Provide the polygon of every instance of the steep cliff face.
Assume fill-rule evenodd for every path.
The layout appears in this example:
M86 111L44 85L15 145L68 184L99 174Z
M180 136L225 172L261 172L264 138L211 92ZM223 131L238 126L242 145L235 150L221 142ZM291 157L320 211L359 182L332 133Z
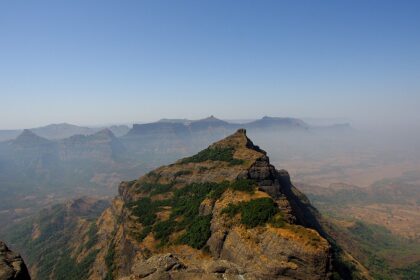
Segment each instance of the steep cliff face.
M93 248L98 251L89 279L280 279L320 279L341 278L335 265L333 245L327 240L318 218L318 214L303 194L292 185L287 171L274 169L266 153L248 139L245 130L240 130L191 157L182 159L173 164L161 167L134 181L121 183L118 196L112 206L103 213L97 223L98 242Z
M31 279L28 272L27 268L21 256L9 250L4 242L0 241L0 280L29 280Z

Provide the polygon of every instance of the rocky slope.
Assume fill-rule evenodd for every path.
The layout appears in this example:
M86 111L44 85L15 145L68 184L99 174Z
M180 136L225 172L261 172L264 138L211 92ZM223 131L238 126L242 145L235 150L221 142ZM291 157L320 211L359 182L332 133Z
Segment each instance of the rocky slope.
M331 279L368 279L367 273L364 277L360 265L350 256L339 250L324 230L322 219L303 194L292 185L287 171L275 169L270 163L266 153L248 139L245 130L241 129L232 135L212 145L194 156L180 160L173 164L161 167L134 181L122 183L119 188L119 195L97 221L97 243L90 249L96 251L96 258L90 271L89 279ZM347 267L342 260L350 263Z
M23 221L9 230L5 237L7 242L14 245L23 255L31 275L33 279L38 279L42 280L51 279L67 280L72 279L76 280L87 279L90 268L96 256L96 250L92 249L96 242L96 221L99 216L109 205L108 201L92 199L94 198L83 197L66 202L62 204L57 204L44 209L34 217Z
M4 242L0 241L0 280L30 280L29 274L25 264L21 256L9 250Z

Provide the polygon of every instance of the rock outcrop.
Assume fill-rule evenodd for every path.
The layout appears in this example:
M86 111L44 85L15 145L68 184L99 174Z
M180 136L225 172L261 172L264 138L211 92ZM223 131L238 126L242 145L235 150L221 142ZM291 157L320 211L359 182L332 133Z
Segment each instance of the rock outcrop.
M292 185L289 174L284 170L278 170L270 164L267 154L247 138L245 129L241 129L232 135L216 143L194 156L182 159L173 164L161 167L134 181L121 183L119 190L120 195L114 201L112 207L105 211L98 222L98 243L94 246L100 251L91 271L90 279L328 279L334 277L353 280L351 275L341 275L335 259L334 248L322 228L318 212L312 207L307 198Z
M0 280L31 280L26 266L21 256L9 250L4 242L0 241Z

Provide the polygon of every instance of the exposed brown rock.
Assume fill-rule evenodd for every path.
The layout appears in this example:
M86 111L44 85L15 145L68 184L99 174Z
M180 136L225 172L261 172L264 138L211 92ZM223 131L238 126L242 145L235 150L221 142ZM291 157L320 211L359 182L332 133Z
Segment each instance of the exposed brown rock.
M26 266L21 256L9 250L4 242L0 241L0 280L31 280Z

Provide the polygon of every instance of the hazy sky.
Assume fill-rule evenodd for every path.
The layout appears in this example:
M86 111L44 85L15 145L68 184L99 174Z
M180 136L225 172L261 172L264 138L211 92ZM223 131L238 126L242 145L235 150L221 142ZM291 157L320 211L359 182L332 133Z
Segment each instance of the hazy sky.
M0 129L29 127L61 122L80 124L123 123L150 121L165 117L201 118L212 114L227 119L260 117L264 115L278 116L347 118L357 122L402 124L420 123L420 1L313 1L247 1L241 0L143 1L105 0L55 1L6 1L0 1Z

